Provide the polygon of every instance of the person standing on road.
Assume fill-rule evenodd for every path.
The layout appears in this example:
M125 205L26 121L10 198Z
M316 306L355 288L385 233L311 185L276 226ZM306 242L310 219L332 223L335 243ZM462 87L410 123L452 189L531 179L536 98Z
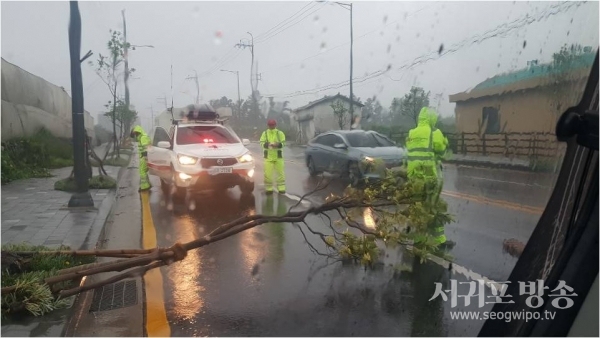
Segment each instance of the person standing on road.
M436 200L440 198L439 197L443 188L443 175L442 160L446 152L448 144L448 140L443 134L441 130L436 127L438 119L438 114L434 109L429 108L430 120L430 125L432 129L433 150L436 163L436 172L438 185L437 186L435 198Z
M407 157L407 174L409 181L420 181L425 182L423 186L426 202L433 210L438 207L440 187L439 186L437 166L436 153L445 151L445 145L442 133L434 133L431 122L433 114L437 114L434 110L424 106L419 113L417 127L410 130L406 141ZM434 220L429 226L431 234L435 237L436 242L443 245L446 241L443 225L441 226ZM438 138L441 134L442 139Z
M270 119L267 124L269 128L263 132L260 138L260 143L264 153L264 180L266 192L268 194L273 194L273 174L276 173L276 182L278 192L283 194L286 190L285 181L285 175L283 153L283 148L285 145L285 134L276 128L276 120Z
M141 126L137 125L133 129L130 135L132 139L138 143L139 162L140 184L140 191L148 191L151 187L148 174L147 155L147 148L151 143L149 136L146 133Z

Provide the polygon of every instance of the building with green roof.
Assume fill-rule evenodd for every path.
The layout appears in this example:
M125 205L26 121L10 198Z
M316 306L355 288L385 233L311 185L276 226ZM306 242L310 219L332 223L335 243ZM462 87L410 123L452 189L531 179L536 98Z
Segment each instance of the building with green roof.
M449 95L450 102L456 103L455 112L458 130L462 132L476 132L492 134L503 132L553 132L557 118L566 107L577 103L584 87L596 54L590 51L574 57L558 66L551 64L538 64L536 60L528 62L528 67L513 72L497 75L478 84L470 91Z
M448 96L450 101L455 103L456 132L476 135L471 142L474 149L482 150L482 143L494 140L506 147L505 156L509 151L510 137L520 136L513 147L522 147L533 142L557 143L554 134L556 122L565 109L578 103L597 54L588 47L577 55L570 54L566 49L554 55L553 63L540 64L535 60L529 61L527 67L519 70L494 76L476 85L471 90ZM550 156L553 150L549 150L546 155ZM547 149L559 147L553 145ZM531 149L526 156L531 156Z

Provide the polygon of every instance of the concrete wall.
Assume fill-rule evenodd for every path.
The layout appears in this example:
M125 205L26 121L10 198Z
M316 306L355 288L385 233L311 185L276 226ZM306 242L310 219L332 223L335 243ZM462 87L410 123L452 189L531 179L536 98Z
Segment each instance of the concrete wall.
M504 128L503 132L553 132L555 127L558 115L555 100L545 90L534 89L505 95L488 96L457 103L455 110L457 131L468 133L479 132L479 126L483 117L482 113L484 107L492 107L497 108L500 122L500 128Z
M58 137L71 138L72 134L71 113L71 97L61 88L2 59L1 72L1 80L2 88L1 93L2 105L1 118L2 132L1 137L2 141L17 137L30 136L44 127ZM85 110L84 115L84 124L89 136L94 137L94 118Z

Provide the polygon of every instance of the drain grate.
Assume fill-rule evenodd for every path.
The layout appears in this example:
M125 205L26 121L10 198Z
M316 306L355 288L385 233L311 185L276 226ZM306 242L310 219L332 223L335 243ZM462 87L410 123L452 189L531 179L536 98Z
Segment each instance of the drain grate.
M138 304L137 287L136 280L130 280L128 281L123 281L103 286L102 288L95 290L93 300L89 312L96 312L112 310L132 306Z

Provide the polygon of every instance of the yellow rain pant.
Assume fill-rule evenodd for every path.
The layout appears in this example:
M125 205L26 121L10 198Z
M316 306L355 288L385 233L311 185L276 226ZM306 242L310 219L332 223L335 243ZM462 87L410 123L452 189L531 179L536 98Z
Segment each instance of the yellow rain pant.
M270 160L266 160L264 163L264 178L265 188L267 192L273 191L274 180L272 179L275 173L276 177L275 181L279 192L283 192L286 190L285 179L285 167L283 159L278 159L274 161Z

